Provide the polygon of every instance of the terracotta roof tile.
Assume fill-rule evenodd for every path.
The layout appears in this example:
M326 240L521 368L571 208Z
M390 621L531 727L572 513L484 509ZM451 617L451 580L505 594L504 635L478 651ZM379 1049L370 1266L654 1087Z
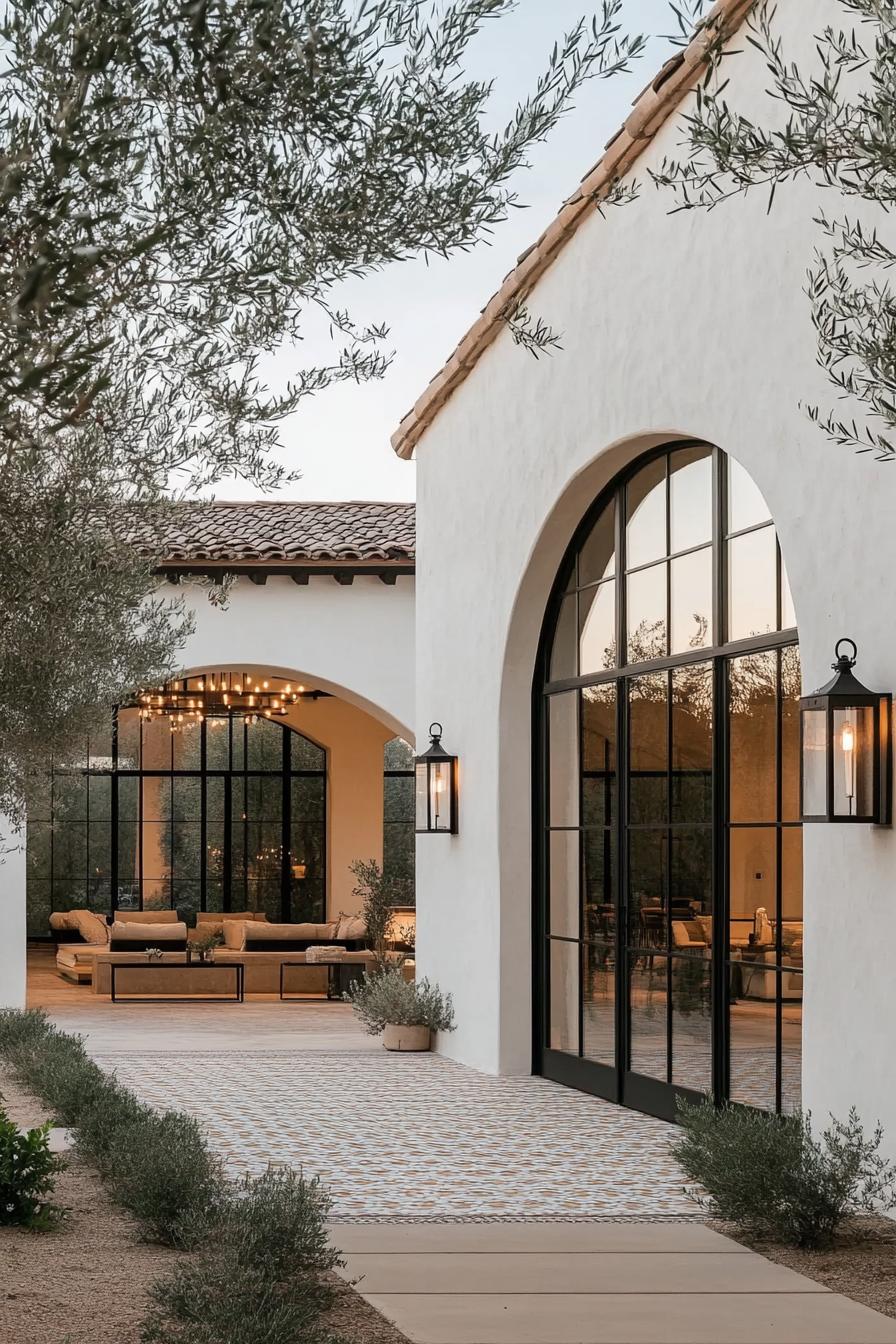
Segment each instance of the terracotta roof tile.
M715 44L733 34L754 4L754 0L718 0L699 25L688 47L670 58L637 98L623 126L608 140L605 154L583 178L581 185L568 199L539 239L525 252L444 365L401 421L391 440L399 457L411 458L415 446L455 390L503 328L503 315L524 300L591 210L597 208L617 180L624 176L698 79Z
M232 562L245 564L275 562L382 561L413 563L415 556L415 506L411 503L350 501L322 502L262 500L245 502L211 501L177 505L165 530L162 563ZM140 545L139 532L134 539Z

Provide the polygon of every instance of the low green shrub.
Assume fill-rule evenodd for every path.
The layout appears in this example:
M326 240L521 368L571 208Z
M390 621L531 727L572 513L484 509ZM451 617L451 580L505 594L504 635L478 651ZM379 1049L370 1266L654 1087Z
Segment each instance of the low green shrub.
M194 1117L178 1111L157 1112L143 1106L133 1119L124 1119L112 1128L104 1156L104 1171L117 1202L135 1217L151 1240L183 1249L199 1245L217 1218L226 1197L222 1164L211 1152Z
M405 980L400 969L394 968L365 976L349 986L346 997L369 1034L378 1034L389 1024L409 1026L426 1026L435 1031L453 1031L455 1026L452 997L425 978L417 982Z
M20 1225L36 1231L48 1230L60 1223L65 1211L51 1200L57 1173L64 1168L64 1162L49 1150L49 1124L23 1131L0 1108L0 1225Z
M671 1152L690 1179L698 1183L707 1194L699 1197L712 1213L750 1235L807 1248L830 1246L839 1225L849 1214L863 1210L887 1210L896 1206L896 1166L879 1155L882 1133L880 1125L867 1137L854 1107L845 1122L834 1120L818 1138L813 1133L809 1113L780 1116L729 1105L717 1109L709 1101L694 1105L679 1101L680 1136Z
M319 1321L333 1294L325 1276L339 1262L337 1253L328 1245L325 1224L328 1201L317 1181L309 1181L289 1169L270 1169L263 1177L245 1179L222 1209L208 1248L181 1264L149 1290L152 1304L141 1333L142 1344L327 1344L331 1337Z
M224 1182L219 1161L212 1155L195 1119L178 1112L158 1113L96 1065L87 1055L80 1038L58 1031L41 1012L0 1012L0 1058L6 1059L16 1074L74 1132L78 1149L88 1157L110 1184L112 1196L137 1219L147 1237L167 1245L186 1247L196 1245L214 1220L223 1198Z

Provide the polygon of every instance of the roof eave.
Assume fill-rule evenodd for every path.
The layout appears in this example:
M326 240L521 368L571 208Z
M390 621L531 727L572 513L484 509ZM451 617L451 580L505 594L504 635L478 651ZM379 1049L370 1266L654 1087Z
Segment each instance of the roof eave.
M705 70L711 49L734 34L755 0L718 0L699 26L689 45L666 63L634 103L632 113L608 143L605 152L533 246L526 251L444 365L400 423L390 442L399 458L410 459L418 442L447 402L503 328L503 316L524 300L577 230L584 217L599 207L611 188L624 177Z

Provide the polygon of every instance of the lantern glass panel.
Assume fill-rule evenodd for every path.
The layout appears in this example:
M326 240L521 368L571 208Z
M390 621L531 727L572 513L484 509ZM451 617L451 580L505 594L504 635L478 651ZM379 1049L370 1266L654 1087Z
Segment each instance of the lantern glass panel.
M874 712L872 706L842 708L833 710L833 810L835 816L871 817L874 809L873 785L874 765Z
M415 768L415 826L417 831L426 831L429 827L428 804L428 770L426 762L418 762Z
M434 831L451 831L451 761L437 761L429 764L430 773L429 780L431 816L431 826Z
M803 711L802 792L802 811L804 816L817 816L824 817L827 813L827 717L825 709L812 709Z

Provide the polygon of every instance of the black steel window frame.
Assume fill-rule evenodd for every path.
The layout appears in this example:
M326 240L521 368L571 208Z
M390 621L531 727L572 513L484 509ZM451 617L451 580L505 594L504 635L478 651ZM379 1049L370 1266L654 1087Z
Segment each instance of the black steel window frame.
M200 812L198 823L200 850L199 885L201 911L208 909L207 836L208 832L207 779L224 780L222 891L222 910L248 907L248 867L244 865L242 904L233 905L232 876L232 780L239 777L245 786L250 778L281 779L281 832L280 917L284 923L292 920L290 875L293 779L309 778L322 780L322 804L320 826L320 847L323 878L320 918L324 920L329 888L328 845L328 778L326 750L291 726L272 719L268 721L283 733L280 767L272 770L249 765L248 732L244 714L213 715L228 722L227 766L208 766L208 720L199 723L199 768L175 770L173 737L169 768L152 769L119 767L119 711L112 713L110 768L92 767L89 754L86 767L63 767L53 764L48 772L50 781L49 830L49 873L45 881L50 895L50 910L55 909L55 779L62 777L106 778L110 780L109 817L93 821L94 825L109 825L109 901L106 913L112 916L119 907L121 881L119 871L120 780L195 778L203 782L199 790ZM291 749L294 737L303 738L323 753L324 764L320 769L296 768L292 766ZM94 880L90 870L90 789L88 784L83 822L86 832L84 886L88 893ZM143 812L143 788L137 786L137 834L142 834ZM241 766L234 768L234 731L242 732ZM144 877L141 856L141 876L128 886L139 885L139 909L144 909ZM175 873L169 874L169 908L176 908ZM176 824L172 815L158 820Z
M781 821L781 651L799 646L795 626L737 640L727 641L729 542L774 525L774 519L728 532L727 455L715 445L692 439L667 442L640 456L600 493L579 524L564 555L548 601L537 653L532 697L533 939L533 1071L577 1088L669 1120L675 1120L677 1095L696 1100L700 1094L629 1071L628 831L629 736L628 685L639 676L703 663L712 667L712 862L713 926L711 956L711 1095L718 1104L730 1097L729 948L730 910L729 864L731 830L752 824L729 822L729 749L728 670L733 659L753 653L776 653L778 670L776 781L777 821L755 824L776 829L776 893L781 903L781 831L790 825L798 831L802 823ZM616 686L616 810L611 829L615 840L615 1062L609 1067L583 1056L583 990L578 988L579 1028L577 1055L550 1047L550 951L552 941L570 941L581 950L586 946L582 925L584 902L579 890L579 939L554 939L550 934L550 845L549 780L549 708L552 695L608 684ZM671 560L704 548L706 543L673 554L670 542L670 472L666 469L666 554L631 570L626 567L626 490L631 481L649 464L683 449L706 449L712 452L712 624L710 643L700 649L627 664L622 655L627 645L627 574L666 562L666 649L671 642ZM612 505L615 509L614 568L616 666L599 672L551 680L551 657L564 597L597 587L604 579L579 586L577 570L578 555L602 514ZM782 1109L782 1020L781 965L783 919L778 919L775 945L777 985L775 1023L775 1109ZM783 561L776 533L776 626L782 624ZM577 829L580 837L579 882L583 881L581 839L584 828L580 809ZM576 603L576 648L581 636ZM666 923L671 923L671 904L666 901ZM581 721L576 736L581 753ZM577 715L581 718L581 698L578 694ZM583 769L578 761L580 793Z

